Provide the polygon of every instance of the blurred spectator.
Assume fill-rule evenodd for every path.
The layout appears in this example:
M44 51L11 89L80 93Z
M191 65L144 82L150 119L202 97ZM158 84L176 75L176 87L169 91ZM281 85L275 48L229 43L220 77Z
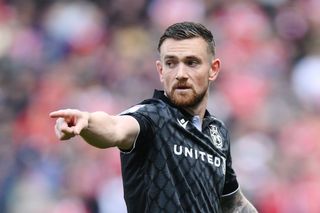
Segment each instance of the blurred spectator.
M305 104L308 108L313 108L319 111L320 107L320 53L319 55L307 56L300 60L293 69L292 80L292 84L294 92L304 105Z

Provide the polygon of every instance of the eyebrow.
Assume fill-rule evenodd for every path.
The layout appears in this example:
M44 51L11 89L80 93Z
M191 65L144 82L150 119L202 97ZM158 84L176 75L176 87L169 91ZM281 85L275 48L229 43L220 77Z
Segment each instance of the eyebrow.
M196 56L192 55L183 57L185 59L195 59L200 60L200 58ZM163 57L165 58L163 59L175 59L179 57L172 55L167 55Z
M201 58L196 56L190 55L192 56L188 56L184 58L191 60L189 59L201 60Z
M174 59L178 57L171 55L167 55L163 57L165 58L163 59Z

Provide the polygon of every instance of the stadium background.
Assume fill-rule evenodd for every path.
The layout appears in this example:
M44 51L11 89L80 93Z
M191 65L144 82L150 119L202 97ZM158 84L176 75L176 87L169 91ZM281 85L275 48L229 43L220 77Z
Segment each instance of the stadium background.
M212 30L217 42L217 56L222 59L222 70L219 78L212 88L209 106L211 112L223 120L231 131L234 166L243 189L247 196L255 205L261 213L320 213L320 19L320 0L242 0L235 1L187 0L124 0L114 1L108 0L82 1L0 0L0 213L94 213L125 212L120 174L119 153L117 149L101 150L95 149L76 139L66 143L57 142L53 132L54 121L48 118L48 112L61 108L77 108L88 111L101 110L116 114L152 94L154 88L161 88L154 62L157 57L156 47L158 39L165 27L176 21L190 20L204 23Z

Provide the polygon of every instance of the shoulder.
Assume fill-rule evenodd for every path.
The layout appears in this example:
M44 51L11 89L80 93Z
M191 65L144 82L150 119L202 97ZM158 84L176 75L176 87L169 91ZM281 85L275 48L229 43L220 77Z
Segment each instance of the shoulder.
M205 117L205 125L207 125L211 128L209 129L215 129L226 138L229 138L229 132L227 127L224 122L220 119L219 119L213 115L209 115Z
M119 114L122 115L128 115L134 117L139 123L141 127L143 125L149 127L147 128L153 127L155 127L154 128L163 126L170 118L171 120L172 111L171 113L170 107L167 103L159 99L147 99L138 104L133 106L121 113Z
M159 99L147 99L138 104L135 105L124 111L119 114L122 115L140 115L152 118L157 118L160 116L165 116L165 114L168 114L168 104L163 101Z
M211 122L215 124L219 127L224 129L228 129L227 128L224 122L220 119L213 115L209 115L211 116L208 116Z

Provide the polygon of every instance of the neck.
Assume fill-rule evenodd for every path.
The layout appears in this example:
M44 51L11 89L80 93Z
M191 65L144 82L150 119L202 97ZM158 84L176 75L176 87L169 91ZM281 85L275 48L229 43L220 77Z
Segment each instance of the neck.
M184 110L185 110L189 113L194 116L199 116L203 121L203 119L206 111L208 99L208 93L206 93L206 94L203 98L201 102L200 101L197 105L190 107L185 107Z

